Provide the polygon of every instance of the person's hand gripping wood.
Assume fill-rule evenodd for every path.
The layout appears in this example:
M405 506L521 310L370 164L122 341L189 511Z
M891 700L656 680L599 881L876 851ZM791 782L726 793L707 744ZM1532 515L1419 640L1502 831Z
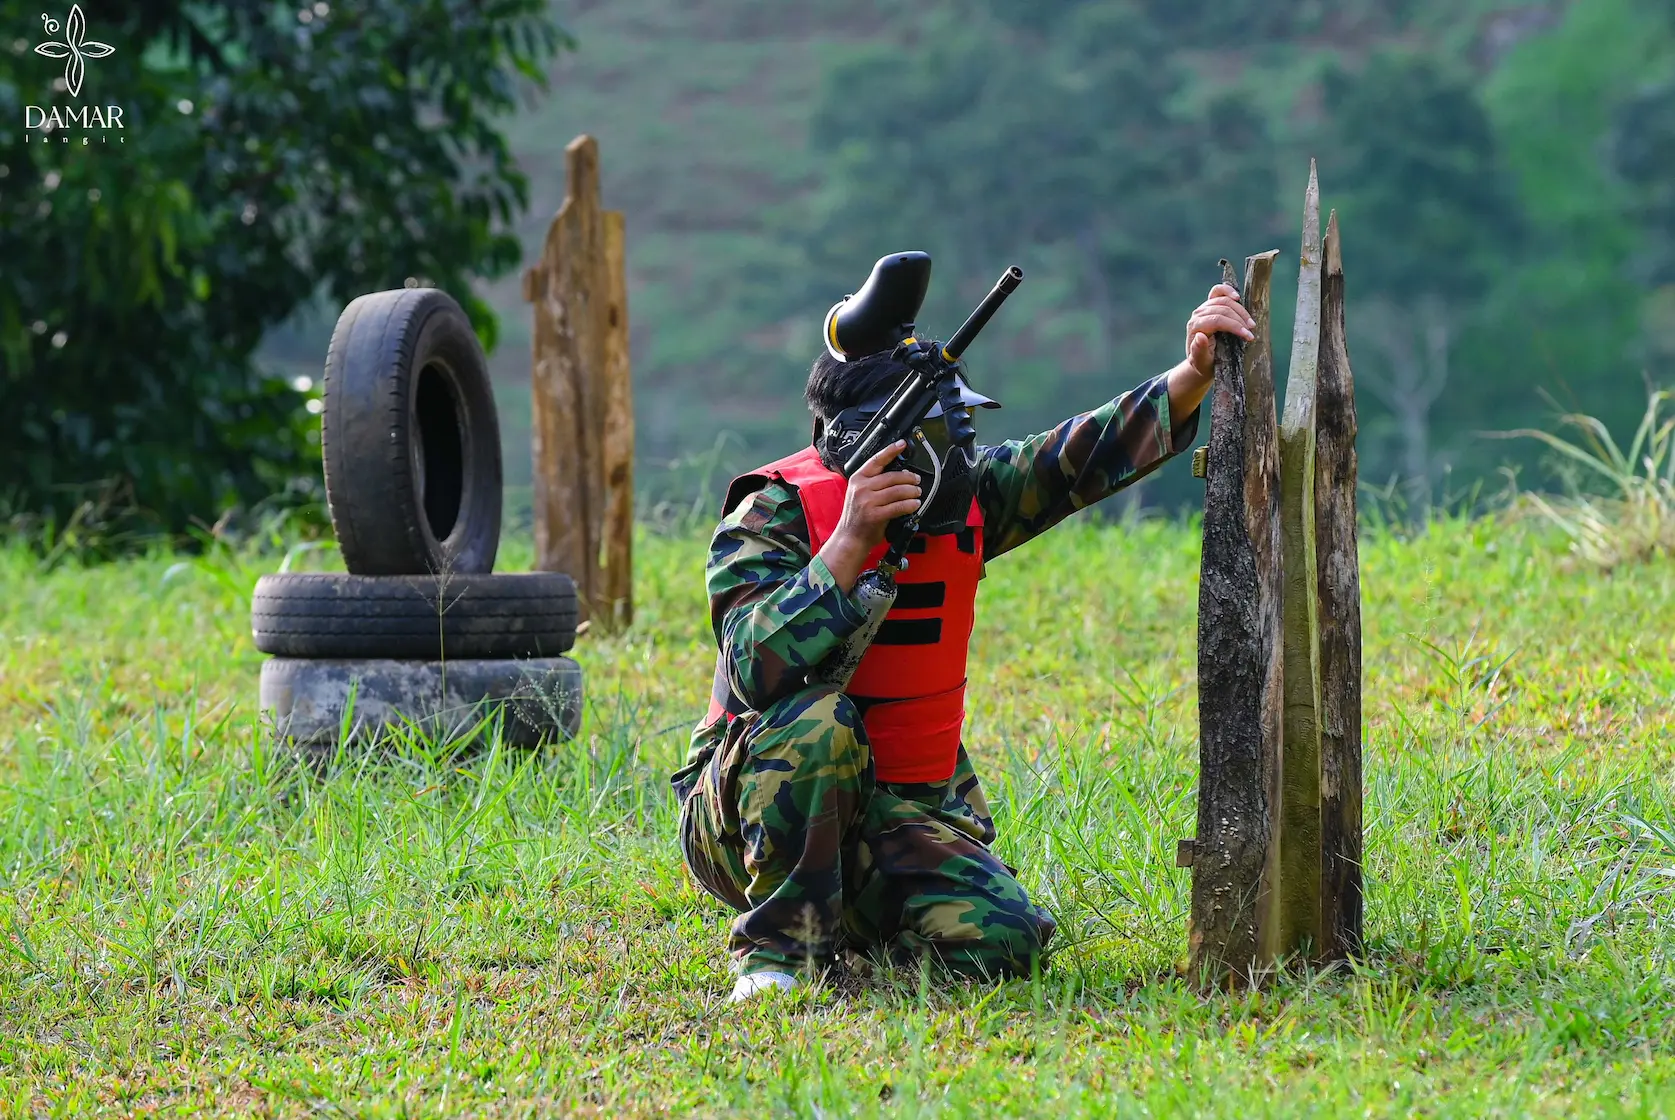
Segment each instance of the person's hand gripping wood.
M1168 373L1171 421L1177 424L1188 417L1197 409L1212 386L1215 360L1215 334L1231 333L1247 341L1253 340L1255 321L1241 303L1238 291L1227 284L1217 284L1210 291L1206 299L1191 315L1187 324L1186 359Z

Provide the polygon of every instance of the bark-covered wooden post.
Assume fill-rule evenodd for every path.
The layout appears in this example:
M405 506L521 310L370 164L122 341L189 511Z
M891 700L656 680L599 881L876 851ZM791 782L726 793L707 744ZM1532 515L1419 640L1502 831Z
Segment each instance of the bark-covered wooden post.
M1320 630L1315 502L1317 387L1321 325L1321 240L1318 183L1312 160L1305 202L1296 315L1285 403L1280 422L1282 561L1284 576L1284 723L1276 843L1272 852L1271 882L1276 894L1276 919L1264 948L1269 960L1321 947L1321 797L1319 636Z
M604 247L607 283L603 322L605 344L603 365L605 424L602 452L606 503L603 519L600 561L602 570L601 611L615 627L625 627L632 623L632 557L634 422L631 387L625 255L625 222L622 212L605 212Z
M1346 341L1343 266L1335 211L1321 240L1318 181L1312 162L1306 196L1297 311L1284 412L1276 435L1270 337L1269 284L1274 253L1249 258L1242 297L1258 326L1253 344L1219 335L1209 445L1194 454L1194 473L1207 476L1199 617L1200 774L1197 836L1180 844L1177 863L1193 868L1190 942L1193 971L1209 982L1252 982L1285 957L1340 960L1359 952L1363 943L1361 690L1362 678L1356 492L1357 479L1355 402Z
M581 618L606 626L631 618L629 546L632 518L632 426L621 215L600 210L598 143L584 134L566 147L567 195L549 228L540 261L524 275L525 296L535 307L532 368L536 568L570 573L577 585Z
M1323 929L1319 952L1324 959L1341 959L1360 953L1363 944L1361 691L1362 685L1360 597L1357 534L1357 426L1353 382L1346 343L1344 276L1336 211L1328 220L1322 264L1321 329L1317 391L1317 431L1315 457L1315 524L1318 567L1321 764L1320 784L1322 865L1320 894Z
M1247 259L1241 296L1257 324L1251 344L1225 334L1218 335L1209 442L1201 467L1207 478L1199 607L1200 784L1196 838L1182 842L1177 862L1192 866L1190 941L1193 973L1210 982L1250 983L1261 964L1265 870L1272 839L1271 796L1275 793L1281 728L1279 459L1276 439L1269 314L1273 251ZM1223 262L1225 283L1235 281L1230 266Z

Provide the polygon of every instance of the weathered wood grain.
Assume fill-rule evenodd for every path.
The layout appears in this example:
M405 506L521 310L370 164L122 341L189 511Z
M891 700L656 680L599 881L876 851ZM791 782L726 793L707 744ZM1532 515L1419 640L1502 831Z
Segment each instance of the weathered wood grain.
M1322 269L1321 326L1316 408L1315 525L1318 568L1321 723L1321 825L1322 869L1320 883L1323 941L1320 947L1324 959L1341 959L1361 953L1363 912L1362 851L1362 683L1360 589L1357 535L1357 425L1354 390L1345 332L1345 287L1336 211L1328 218Z
M581 619L586 619L601 593L599 547L604 511L604 479L601 440L605 404L595 372L604 366L604 332L598 323L605 284L603 221L599 204L598 148L592 136L579 136L566 147L567 195L549 228L541 259L525 277L525 294L535 305L532 369L536 568L569 573L577 584Z
M1284 718L1276 840L1270 865L1270 885L1276 914L1263 949L1273 958L1318 949L1321 943L1320 729L1319 642L1315 509L1316 413L1321 304L1321 241L1318 184L1312 160L1305 205L1296 316L1285 403L1280 422L1280 488L1283 575Z
M1180 854L1192 865L1190 944L1192 972L1207 983L1250 983L1265 964L1260 952L1264 907L1264 869L1272 835L1270 799L1276 783L1281 724L1279 473L1269 320L1272 265L1277 250L1247 259L1242 298L1257 324L1250 344L1228 334L1218 335L1208 451L1198 631L1200 761L1197 836ZM1224 282L1235 282L1230 266L1223 262Z
M625 225L623 213L614 211L604 214L604 257L607 282L603 312L604 350L603 373L604 393L603 469L606 494L600 560L603 583L600 616L614 628L627 627L633 619L632 568L634 426L625 263Z

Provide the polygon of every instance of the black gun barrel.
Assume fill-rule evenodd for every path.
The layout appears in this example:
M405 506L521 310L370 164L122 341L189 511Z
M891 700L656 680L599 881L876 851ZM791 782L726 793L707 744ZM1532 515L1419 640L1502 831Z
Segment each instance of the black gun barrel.
M996 312L1004 301L1019 285L1023 278L1023 271L1014 265L1009 267L988 294L943 348L944 357L950 361L956 361Z

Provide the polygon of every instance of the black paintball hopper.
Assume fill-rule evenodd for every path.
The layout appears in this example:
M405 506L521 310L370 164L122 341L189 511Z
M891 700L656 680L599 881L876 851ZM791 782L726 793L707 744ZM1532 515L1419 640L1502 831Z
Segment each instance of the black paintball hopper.
M932 262L928 253L908 250L878 259L860 291L844 298L830 309L823 325L823 337L829 353L836 359L845 362L892 349L914 335L916 319L928 289Z

